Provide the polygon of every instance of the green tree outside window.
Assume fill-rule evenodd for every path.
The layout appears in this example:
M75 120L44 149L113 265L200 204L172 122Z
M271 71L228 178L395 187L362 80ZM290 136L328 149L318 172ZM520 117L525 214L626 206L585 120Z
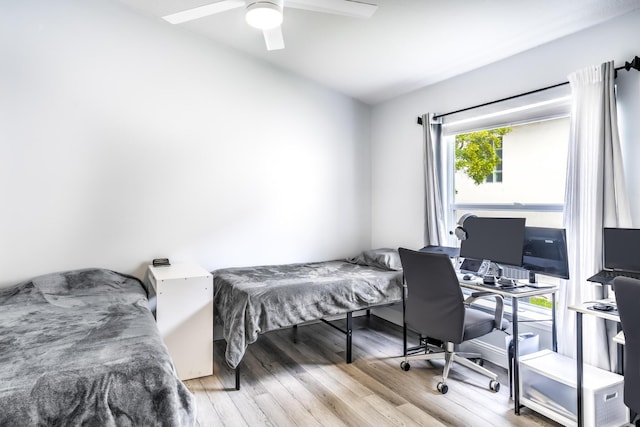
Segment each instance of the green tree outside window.
M455 150L456 159L455 164L456 171L462 171L473 180L476 185L482 184L494 171L501 160L496 151L502 149L502 137L512 131L511 127L498 128L456 135L455 140L456 145Z

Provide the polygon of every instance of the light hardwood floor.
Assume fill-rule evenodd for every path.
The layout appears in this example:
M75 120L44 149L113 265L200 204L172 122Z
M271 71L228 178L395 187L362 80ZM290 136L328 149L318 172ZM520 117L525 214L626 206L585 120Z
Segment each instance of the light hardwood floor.
M317 323L298 327L297 344L292 341L292 329L270 332L261 336L257 342L250 345L242 363L240 391L234 389L234 373L224 362L224 341L215 341L214 375L184 382L196 397L200 426L470 426L558 426L554 422L526 408L522 408L520 417L514 414L505 370L493 366L489 368L501 374L501 389L497 394L488 389L489 379L456 364L448 377L449 392L443 396L434 389L441 376L443 362L413 361L409 372L401 371L402 329L376 316L354 318L353 351L353 364L344 363L345 335L325 324Z

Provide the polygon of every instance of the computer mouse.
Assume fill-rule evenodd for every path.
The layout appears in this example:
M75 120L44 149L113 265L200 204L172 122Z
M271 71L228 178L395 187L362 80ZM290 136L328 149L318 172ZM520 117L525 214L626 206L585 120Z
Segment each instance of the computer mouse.
M472 280L473 278L473 276L469 274L465 274L463 277L463 280Z
M602 311L611 311L615 309L615 308L613 305L604 303L596 303L591 307L595 310Z

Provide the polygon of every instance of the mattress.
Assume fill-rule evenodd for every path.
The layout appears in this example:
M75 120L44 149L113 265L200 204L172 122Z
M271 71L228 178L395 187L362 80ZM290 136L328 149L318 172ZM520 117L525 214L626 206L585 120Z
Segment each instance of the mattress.
M98 269L84 269L44 275L0 290L0 425L18 425L183 426L195 425L195 399L177 377L168 352L161 339L148 305L147 292L137 279L108 270Z
M216 315L223 326L223 335L226 342L225 359L230 368L237 368L249 344L255 342L260 334L277 329L323 318L401 301L403 281L402 271L383 264L376 264L358 257L350 259L319 262L220 269L213 272Z

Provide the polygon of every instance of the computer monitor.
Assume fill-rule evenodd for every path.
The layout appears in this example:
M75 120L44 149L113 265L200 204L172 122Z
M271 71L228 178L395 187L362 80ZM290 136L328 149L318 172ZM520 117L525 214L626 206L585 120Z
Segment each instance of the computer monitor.
M480 217L469 217L463 223L466 234L466 239L461 241L460 257L487 260L495 263L516 266L521 266L522 262L525 226L525 218L502 218Z
M636 272L640 272L640 229L610 228L604 228L603 234L604 268L611 269Z
M565 229L558 228L526 227L523 250L523 262L522 267L530 272L564 279L569 279L569 272ZM531 276L534 280L535 283L535 276Z

